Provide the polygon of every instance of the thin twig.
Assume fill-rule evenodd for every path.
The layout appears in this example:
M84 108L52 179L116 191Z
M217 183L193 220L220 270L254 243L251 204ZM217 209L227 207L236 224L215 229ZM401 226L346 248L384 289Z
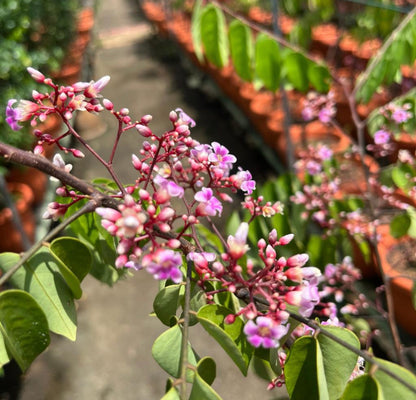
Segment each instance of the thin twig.
M185 289L184 302L183 313L182 336L181 350L180 357L180 390L181 400L186 400L187 396L187 380L186 378L188 366L188 349L189 327L189 313L190 309L191 289L192 261L187 261L187 267Z

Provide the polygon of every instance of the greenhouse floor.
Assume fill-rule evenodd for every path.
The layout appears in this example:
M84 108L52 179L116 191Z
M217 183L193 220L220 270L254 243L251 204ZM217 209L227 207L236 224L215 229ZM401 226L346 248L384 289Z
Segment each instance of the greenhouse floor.
M51 346L34 363L24 378L19 400L114 400L160 399L163 395L167 375L154 361L151 354L152 343L165 329L156 318L149 316L158 283L144 270L110 288L89 277L83 283L84 295L78 303L78 337L75 343L61 337L53 337ZM152 114L154 119L151 125L155 132L169 129L168 113L173 109L181 107L196 120L198 125L193 131L195 137L202 142L221 141L239 158L239 164L250 170L260 181L274 170L263 159L268 156L257 150L255 137L249 134L250 130L243 117L232 118L229 111L221 105L213 87L196 73L187 73L177 49L167 40L158 38L150 24L146 22L139 9L137 0L98 1L94 41L92 47L93 69L86 68L92 74L88 79L97 79L105 74L113 77L103 92L104 96L112 100L116 108L128 107L132 116L138 118L145 114ZM285 399L285 390L266 392L267 382L259 379L250 372L248 378L244 378L218 345L202 330L197 327L191 329L190 339L200 357L210 355L217 361L217 377L214 387L225 400ZM104 119L105 124L81 117L77 124L95 149L108 155L111 149L115 131L111 115ZM134 181L134 171L131 165L131 154L139 149L139 140L132 131L123 138L115 160L122 180L128 182ZM74 166L75 173L87 179L106 175L91 158L87 157ZM268 155L274 165L273 156ZM205 91L198 90L201 85Z

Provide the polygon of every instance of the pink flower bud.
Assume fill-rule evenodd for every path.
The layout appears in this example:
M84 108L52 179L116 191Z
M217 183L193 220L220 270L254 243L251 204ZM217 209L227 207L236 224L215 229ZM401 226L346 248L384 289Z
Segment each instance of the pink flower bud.
M301 267L306 264L306 263L309 259L309 257L307 254L303 253L304 254L298 254L290 257L287 261L287 266L292 267Z
M120 113L122 116L126 116L129 115L129 109L127 108L122 108L121 110L120 108Z
M139 189L139 196L141 200L148 201L150 198L150 196L149 192L144 189Z
M142 167L142 163L138 157L134 154L132 154L132 162L133 166L136 170L140 171Z
M116 268L120 268L124 267L127 262L128 262L128 258L127 256L123 254L116 258L115 264Z
M302 272L302 268L298 267L292 267L294 268L290 268L284 272L285 276L289 279L295 282L302 282L303 275Z
M167 243L168 247L170 247L172 249L178 249L180 247L181 243L179 240L175 239L170 239Z
M265 249L267 244L266 245L266 241L262 238L258 241L257 245L259 249L263 250Z
M144 137L148 137L152 136L152 132L151 129L144 125L140 124L136 124L135 128L137 129L140 134Z
M302 295L301 291L292 291L285 294L285 300L288 304L296 306L299 306L301 303L302 299Z
M28 72L35 81L40 83L44 83L45 79L45 77L42 73L35 69L31 67L28 67L27 70Z
M176 112L175 111L171 111L169 114L169 118L171 122L176 122L178 120L178 116Z
M230 314L225 317L224 321L226 324L230 324L234 323L236 318L235 315L231 314Z
M273 245L277 242L277 233L276 229L273 229L269 234L269 235L268 239L270 244Z
M288 234L286 235L281 237L278 242L281 245L286 245L291 242L294 237L294 234Z
M152 115L148 114L142 117L140 121L141 123L146 125L150 123L151 122L153 118Z
M106 109L110 111L114 109L114 105L113 104L110 100L106 99L103 99L103 104L105 108Z
M70 150L75 157L80 158L84 158L85 156L80 150L76 149L70 149Z

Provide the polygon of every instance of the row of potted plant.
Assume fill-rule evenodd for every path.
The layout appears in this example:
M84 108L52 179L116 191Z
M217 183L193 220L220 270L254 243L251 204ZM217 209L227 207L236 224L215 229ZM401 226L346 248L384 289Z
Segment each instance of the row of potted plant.
M15 12L12 2L3 10L2 17L6 21L14 21L14 29L9 32L4 28L0 34L16 41L16 32L24 31L23 26L27 31L20 38L15 45L25 50L27 62L36 67L49 69L58 82L70 84L80 80L81 76L84 56L91 37L94 18L93 8L87 7L81 7L80 3L74 0L60 4L58 8L48 1L38 5L36 1L27 2L27 8L19 9L19 13ZM8 165L3 167L1 172L7 181L5 188L9 190L12 199L16 200L15 205L29 242L33 242L36 226L36 220L34 212L42 201L48 184L47 176L42 172L34 168L27 168ZM17 131L12 131L4 120L0 117L1 142L16 145L22 148L33 149L37 146L37 136L41 134L53 137L62 133L62 121L56 116L52 116L35 126ZM5 238L0 245L0 250L19 252L25 249L25 242L22 237L24 233L17 227L10 208L5 203L3 193L0 215L1 236ZM0 86L6 86L13 89L13 93L8 90L4 93L9 97L21 97L20 89L28 94L37 88L32 79L27 86L26 81L22 81L21 86L15 84L15 73L21 80L26 74L21 71L13 71L12 65L1 64L8 72L4 76L4 80L0 79ZM65 29L55 33L54 29L59 25L51 22L51 28L42 25L41 19L45 25L48 21L56 21L64 19ZM53 145L43 147L44 155L51 159L55 150ZM48 68L43 64L37 64L37 52L45 52L44 62L48 63ZM27 25L25 11L31 15L31 23ZM6 45L8 39L1 43Z

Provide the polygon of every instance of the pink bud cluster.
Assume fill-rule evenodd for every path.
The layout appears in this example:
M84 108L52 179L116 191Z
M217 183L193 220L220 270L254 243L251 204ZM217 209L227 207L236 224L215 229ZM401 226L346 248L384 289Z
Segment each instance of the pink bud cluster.
M322 123L327 124L331 122L334 117L336 113L336 104L335 104L333 92L330 91L328 94L320 94L313 92L308 93L303 105L302 116L305 121L310 121L315 119L319 119Z

